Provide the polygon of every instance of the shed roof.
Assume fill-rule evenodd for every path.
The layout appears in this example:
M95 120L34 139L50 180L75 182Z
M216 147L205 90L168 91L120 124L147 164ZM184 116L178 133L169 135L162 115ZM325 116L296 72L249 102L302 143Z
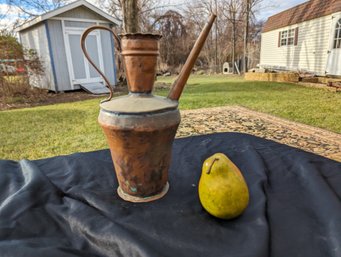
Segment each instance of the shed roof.
M110 15L86 1L84 0L80 0L76 1L56 9L48 12L36 17L33 19L23 24L16 29L18 32L26 29L39 23L43 21L54 17L68 11L81 6L85 6L86 7L92 11L103 17L103 18L112 22L115 24L120 24L120 21L116 19Z
M296 24L321 17L334 13L341 11L341 0L311 0L284 11L272 16L268 18L263 28L263 32L267 32L284 27Z

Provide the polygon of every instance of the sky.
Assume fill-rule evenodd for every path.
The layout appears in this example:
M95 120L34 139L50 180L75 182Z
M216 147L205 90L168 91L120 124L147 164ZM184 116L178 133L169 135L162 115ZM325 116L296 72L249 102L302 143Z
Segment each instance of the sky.
M286 1L280 0L264 0L263 7L262 5L261 10L258 15L260 19L266 19L271 16L275 14L295 6L305 2L307 2L307 0L284 0Z
M270 16L287 9L307 1L308 0L284 0L286 1L280 0L263 0L258 12L257 16L259 20L266 20ZM0 30L4 26L12 23L16 19L17 15L20 10L13 8L9 9L7 3L6 5L6 0L0 0ZM166 2L174 6L174 7L183 5L189 0L163 0ZM91 2L96 5L96 0L87 0ZM35 10L30 10L33 12Z

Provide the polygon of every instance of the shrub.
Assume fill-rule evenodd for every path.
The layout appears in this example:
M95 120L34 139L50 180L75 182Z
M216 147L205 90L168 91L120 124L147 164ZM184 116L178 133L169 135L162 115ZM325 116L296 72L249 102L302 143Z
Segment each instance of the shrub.
M34 89L29 86L28 73L35 75L43 75L43 67L35 50L31 49L25 49L10 32L3 30L0 33L0 98L3 103L20 102L30 102L32 98L39 99L45 94L39 95L43 92L40 90Z

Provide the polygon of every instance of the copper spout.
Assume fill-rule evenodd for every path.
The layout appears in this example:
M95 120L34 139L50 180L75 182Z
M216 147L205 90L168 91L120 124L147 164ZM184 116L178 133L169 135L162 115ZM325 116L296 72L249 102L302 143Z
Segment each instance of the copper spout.
M173 84L168 96L169 99L178 101L181 95L185 85L189 77L193 67L205 42L207 37L216 18L216 14L211 14L210 18L208 22L200 34L187 59L185 64L182 69L178 77L174 83Z

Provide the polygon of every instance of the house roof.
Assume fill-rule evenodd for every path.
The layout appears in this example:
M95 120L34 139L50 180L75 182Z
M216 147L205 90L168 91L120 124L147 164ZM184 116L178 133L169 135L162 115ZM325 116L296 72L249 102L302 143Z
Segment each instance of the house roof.
M101 16L107 20L108 20L116 24L120 24L120 21L116 19L110 15L86 1L84 0L80 0L76 1L56 9L43 14L34 18L34 19L30 20L15 29L19 32L26 29L39 23L43 21L54 17L68 11L78 7L84 6Z
M284 27L300 23L306 21L314 19L335 13L341 11L341 0L311 0L284 11L270 17L268 19L264 25L263 32L267 32Z

